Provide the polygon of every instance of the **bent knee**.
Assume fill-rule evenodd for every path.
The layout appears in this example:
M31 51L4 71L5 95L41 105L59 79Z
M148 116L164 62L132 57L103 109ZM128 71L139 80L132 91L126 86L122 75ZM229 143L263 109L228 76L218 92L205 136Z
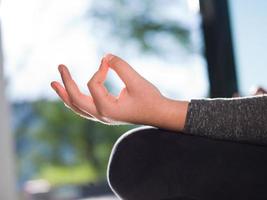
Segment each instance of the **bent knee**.
M108 166L108 181L111 188L117 195L123 199L164 199L173 193L180 197L185 191L183 181L185 176L183 172L188 172L187 168L191 165L191 154L195 154L194 141L192 136L187 136L169 131L163 130L156 128L137 128L126 133L119 138L113 147ZM180 188L177 193L177 188Z
M129 199L129 196L135 196L135 191L140 184L145 178L148 174L148 169L149 171L152 164L148 162L151 161L151 155L153 155L153 148L151 148L151 138L155 136L157 131L159 131L157 128L144 127L131 130L122 135L117 141L113 147L110 157L108 168L108 180L109 184L114 192L118 195L124 199Z

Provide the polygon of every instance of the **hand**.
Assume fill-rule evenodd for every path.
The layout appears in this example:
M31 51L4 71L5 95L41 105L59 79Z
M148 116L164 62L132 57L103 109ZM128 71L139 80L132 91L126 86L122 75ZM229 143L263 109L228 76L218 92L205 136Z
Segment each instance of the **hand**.
M168 99L162 95L157 88L141 76L126 62L120 58L114 55L108 54L102 60L98 70L87 84L92 96L81 93L66 66L62 65L59 65L59 71L63 81L64 87L58 82L52 82L51 86L68 107L78 114L88 119L100 121L107 124L112 124L129 123L149 125L170 129L181 130L184 124L185 116L180 116L181 114L186 115L187 107L188 102L180 102ZM116 72L125 85L117 98L108 92L104 85L107 73L110 68Z
M264 88L260 87L257 87L255 91L254 90L253 95L262 95L267 93L267 92Z
M258 95L262 95L267 94L266 88L265 90L263 87L257 87L251 91L251 95L255 96ZM242 96L238 93L234 93L233 96L234 97L240 97Z

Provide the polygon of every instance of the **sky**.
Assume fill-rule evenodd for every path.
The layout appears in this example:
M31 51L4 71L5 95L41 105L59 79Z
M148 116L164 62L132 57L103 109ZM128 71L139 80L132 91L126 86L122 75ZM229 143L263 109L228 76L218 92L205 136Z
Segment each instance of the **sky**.
M92 22L84 17L95 0L77 0L73 1L55 0L3 0L1 7L2 35L4 54L4 67L7 84L7 95L11 101L32 100L42 98L54 99L58 98L49 87L51 80L60 80L57 71L57 65L63 63L68 66L83 92L88 93L86 84L92 75L97 69L101 58L107 52L115 53L128 61L137 71L154 84L168 97L188 99L208 96L208 83L205 59L197 53L184 58L181 53L178 61L165 60L154 55L125 54L123 50L119 50L110 44L103 44L103 40L92 32ZM257 86L267 86L266 76L267 58L266 48L267 44L267 26L263 25L267 23L267 1L263 0L229 0L231 21L239 84L242 94L249 94L250 90ZM202 40L199 19L197 0L184 0L185 4L184 8L180 8L180 12L176 12L177 8L168 8L168 14L183 20L192 30L197 40ZM107 78L115 87L115 91L118 93L123 84L112 71ZM161 37L158 44L164 48L168 48L168 38ZM134 46L129 46L129 52L135 52ZM157 16L164 19L166 11ZM101 46L106 46L106 52L99 50Z
M57 97L50 87L51 80L61 80L57 71L57 66L62 63L68 66L78 84L83 92L88 93L86 84L90 78L97 69L101 58L106 52L102 52L98 49L103 45L101 39L91 33L90 21L84 17L87 10L94 1L82 0L69 1L61 0L26 0L22 1L18 0L3 0L1 8L2 28L3 36L4 62L5 76L7 80L7 92L8 98L12 101L16 101L33 100L41 98L55 99ZM169 97L174 98L187 99L207 96L208 92L208 83L205 59L199 54L195 53L185 58L181 53L181 60L173 62L169 60L165 60L154 55L124 54L122 50L116 50L112 45L105 49L112 53L117 53L129 62L139 73L158 87L162 93ZM200 35L198 8L195 0L190 0L183 15L183 19L192 29L196 34L198 39L201 40ZM121 82L112 71L108 76L109 81L116 85L117 94L122 86ZM175 12L170 9L169 14L177 14ZM161 46L168 45L167 41Z
M257 86L261 86L267 88L267 21L267 0L257 0L253 1L249 0L230 0L230 7L231 23L233 32L234 50L235 52L237 69L240 89L243 94L247 94Z

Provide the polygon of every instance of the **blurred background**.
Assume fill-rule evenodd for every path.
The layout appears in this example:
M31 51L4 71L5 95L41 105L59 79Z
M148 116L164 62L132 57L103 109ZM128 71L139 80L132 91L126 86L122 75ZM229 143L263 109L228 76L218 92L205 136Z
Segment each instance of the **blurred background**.
M0 62L1 69L0 80L0 157L1 161L0 172L0 199L40 200L45 199L59 200L90 198L113 196L106 180L106 168L112 146L121 134L135 126L107 126L80 118L65 107L50 87L50 81L60 79L57 69L58 64L66 64L83 92L89 93L86 84L96 70L103 55L110 52L124 58L143 76L157 86L164 95L176 99L187 99L209 97L230 97L236 93L247 96L256 86L267 87L267 50L267 1L261 0L149 0L77 0L73 1L55 0L2 0L0 6L1 23ZM122 86L121 81L110 71L106 84L112 93L118 94Z

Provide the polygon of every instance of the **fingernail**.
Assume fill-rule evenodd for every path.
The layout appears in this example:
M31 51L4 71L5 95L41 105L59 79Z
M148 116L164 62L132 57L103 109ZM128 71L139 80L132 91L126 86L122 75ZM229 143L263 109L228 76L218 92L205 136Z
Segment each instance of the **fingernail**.
M106 54L104 58L106 61L109 61L115 56L109 53L107 54Z
M58 67L59 72L62 73L63 71L63 65L61 63Z
M58 93L58 89L55 85L54 83L56 82L51 82L51 86L54 90L57 94Z
M52 83L50 84L53 89L56 90L56 88L54 84L54 82L50 82Z

